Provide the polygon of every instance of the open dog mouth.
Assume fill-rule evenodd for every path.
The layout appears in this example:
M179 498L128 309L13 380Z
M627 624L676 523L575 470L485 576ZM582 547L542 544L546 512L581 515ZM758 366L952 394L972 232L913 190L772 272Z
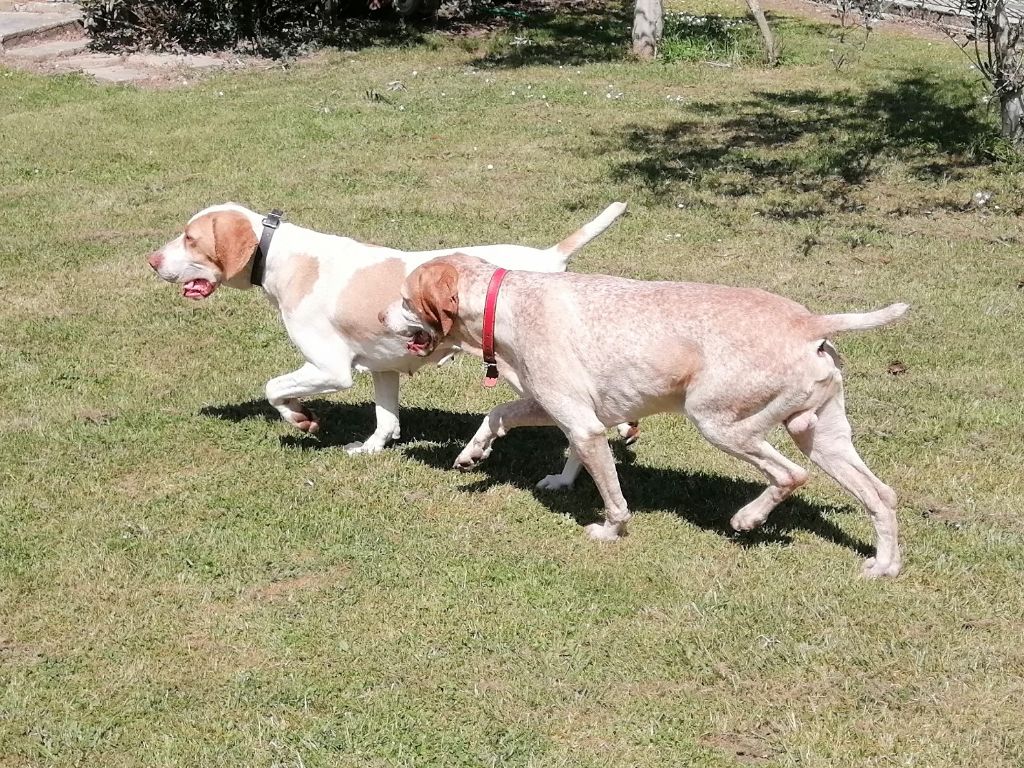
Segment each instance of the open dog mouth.
M217 289L217 283L204 279L194 279L183 284L182 289L182 296L191 299L196 300L208 297Z
M412 337L407 343L407 350L412 354L420 356L427 356L432 350L432 339L429 333L424 330L417 330Z

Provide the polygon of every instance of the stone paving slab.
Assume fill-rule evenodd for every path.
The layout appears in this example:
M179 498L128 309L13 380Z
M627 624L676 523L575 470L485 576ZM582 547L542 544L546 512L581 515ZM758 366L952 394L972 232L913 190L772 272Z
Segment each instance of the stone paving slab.
M147 79L151 73L147 69L129 65L119 56L100 53L83 53L63 58L59 64L59 69L66 71L79 71L104 82L123 83Z
M76 4L68 2L57 2L53 0L0 0L0 12L27 12L42 13L57 12L81 15Z
M205 69L225 66L225 59L206 55L190 54L184 55L156 53L138 53L129 55L126 60L129 64L144 67L151 67L161 69L167 69L181 67Z
M0 12L0 48L15 41L34 35L47 33L65 27L70 28L79 24L80 15L76 12L71 13Z
M3 51L5 55L15 59L37 61L45 61L68 56L85 51L88 46L88 41L85 37L69 40L51 40L32 45L25 45L17 47L10 47Z
M84 52L80 50L69 55L57 57L31 59L36 62L45 62L47 72L80 72L102 82L115 83L166 83L176 79L178 74L186 75L190 70L209 70L215 67L231 67L231 62L226 59L207 56L188 56L168 54L132 54L126 56L94 52ZM14 51L7 51L8 56Z

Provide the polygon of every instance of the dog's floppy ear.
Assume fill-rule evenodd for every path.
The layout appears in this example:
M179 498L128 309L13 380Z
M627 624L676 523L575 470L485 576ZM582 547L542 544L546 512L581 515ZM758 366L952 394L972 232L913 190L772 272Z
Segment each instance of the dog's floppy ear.
M228 281L239 275L250 262L258 243L249 220L243 214L233 211L220 211L212 214L215 257L222 271L224 281Z
M458 313L459 300L458 291L458 269L442 259L437 259L423 265L416 270L416 278L411 286L410 301L414 309L420 317L434 328L440 330L442 336L448 335Z

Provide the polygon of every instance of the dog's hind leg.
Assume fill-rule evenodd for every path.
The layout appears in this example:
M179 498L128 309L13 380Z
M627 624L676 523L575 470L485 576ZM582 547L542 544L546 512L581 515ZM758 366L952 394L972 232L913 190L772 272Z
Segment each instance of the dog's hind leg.
M560 490L572 488L581 470L582 464L571 446L564 466L560 473L546 476L539 481L536 486L539 489L550 490Z
M773 509L799 487L807 482L808 474L806 470L788 459L764 439L760 429L754 430L748 426L757 418L741 422L723 423L712 420L699 420L691 416L699 430L712 444L726 452L753 465L765 475L770 484L759 496L736 512L730 520L731 527L737 531L750 531L763 524Z
M902 566L898 542L898 527L895 513L896 495L892 489L876 477L864 463L852 443L852 431L846 414L841 384L835 394L816 410L816 419L794 425L792 420L787 426L796 444L812 461L861 502L870 514L876 533L876 555L866 561L862 574L870 578L898 575Z

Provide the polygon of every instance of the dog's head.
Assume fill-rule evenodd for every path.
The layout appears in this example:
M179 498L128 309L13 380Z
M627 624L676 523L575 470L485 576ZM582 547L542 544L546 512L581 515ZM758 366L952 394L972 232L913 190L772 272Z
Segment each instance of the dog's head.
M182 295L191 299L200 299L211 295L220 284L235 284L239 287L248 284L250 264L258 244L251 212L242 207L230 203L205 209L193 216L185 227L183 233L149 255L147 261L163 281L182 284Z
M459 306L459 271L452 261L452 257L442 257L430 261L416 268L405 280L401 289L401 300L394 302L380 314L379 320L391 331L408 339L407 348L412 355L429 356L442 340L450 334L457 318Z

